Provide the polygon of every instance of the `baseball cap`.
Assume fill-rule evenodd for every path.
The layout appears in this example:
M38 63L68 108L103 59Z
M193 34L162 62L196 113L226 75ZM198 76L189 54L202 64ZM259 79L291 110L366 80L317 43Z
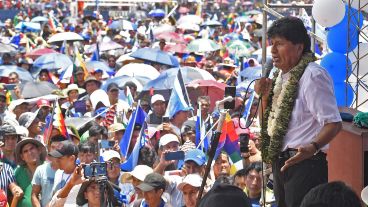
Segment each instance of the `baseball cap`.
M156 189L163 189L163 191L166 187L166 181L164 177L160 174L154 172L147 175L144 180L141 184L137 186L141 191L146 192Z
M22 126L26 128L28 128L36 118L38 113L38 111L34 112L25 112L21 114L18 121L20 126Z
M72 142L68 140L67 140L57 143L56 147L57 148L49 153L50 156L55 158L59 158L64 156L75 155L77 156L79 151L78 152L78 147Z
M186 176L182 182L178 185L178 189L182 191L184 186L186 185L190 185L194 187L198 187L197 188L201 187L202 181L202 177L200 175L196 174L190 174Z
M165 135L161 137L159 141L159 146L161 146L159 147L164 146L171 142L175 142L179 143L178 137L176 135L172 134L165 134Z
M121 159L120 155L117 151L113 150L108 150L104 152L103 151L102 157L105 162L106 162L114 158L116 158L120 160Z
M124 124L120 123L113 123L115 124L111 124L108 128L108 132L111 133L122 130L125 130L125 128Z
M165 101L164 97L160 94L156 94L152 96L151 100L151 104L153 104L158 101L162 101L165 102Z
M37 106L40 108L44 106L51 107L50 102L48 100L44 99L39 99L37 102Z
M190 161L194 161L198 166L201 166L205 164L206 160L206 155L201 150L197 149L192 149L188 151L187 152L185 155L184 162Z
M133 170L133 171L127 173L141 181L145 181L144 180L148 174L153 173L153 169L150 167L146 165L137 165Z
M118 90L120 89L118 85L119 84L114 83L110 83L107 87L107 92L111 91L109 90L115 90L113 89Z

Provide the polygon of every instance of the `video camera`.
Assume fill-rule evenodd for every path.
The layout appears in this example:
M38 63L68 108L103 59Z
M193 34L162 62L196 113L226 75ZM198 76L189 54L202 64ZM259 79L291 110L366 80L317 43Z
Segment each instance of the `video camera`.
M85 164L87 165L82 165L84 172L84 177L88 179L91 178L107 176L107 163L103 162L93 162L95 163Z

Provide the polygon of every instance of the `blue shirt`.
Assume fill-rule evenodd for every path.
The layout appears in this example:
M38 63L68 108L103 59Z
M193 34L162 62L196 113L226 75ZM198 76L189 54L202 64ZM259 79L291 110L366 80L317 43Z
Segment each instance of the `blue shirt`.
M51 164L52 163L46 163L36 168L32 181L32 185L37 185L41 186L41 198L40 202L42 207L46 206L51 199L52 197L52 190L54 183L55 170L52 169Z

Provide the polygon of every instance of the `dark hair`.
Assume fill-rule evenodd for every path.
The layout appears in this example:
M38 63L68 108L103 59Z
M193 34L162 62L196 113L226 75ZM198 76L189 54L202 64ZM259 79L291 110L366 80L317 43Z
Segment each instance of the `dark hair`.
M55 142L59 142L67 140L67 138L65 136L59 134L52 136L50 139L50 144Z
M43 73L47 73L48 75L49 71L46 69L41 69L39 73L39 74Z
M235 173L233 177L235 178L236 177L243 177L247 175L246 173L246 169L243 169L239 170Z
M351 188L344 183L340 181L331 182L319 185L311 189L305 196L301 204L301 207L360 207L361 205L359 197L355 193Z
M210 97L208 96L199 96L197 99L197 104L201 101L208 101L206 102L210 103Z
M89 122L83 126L78 130L78 134L82 135L87 131L93 126L99 126L99 124L95 121L91 121Z
M92 126L89 130L89 136L96 136L100 134L103 134L103 128L101 126L97 125L96 126Z
M271 26L268 30L267 34L269 38L277 37L281 37L286 39L294 44L303 44L304 46L303 54L309 52L311 52L311 41L306 29L303 23L299 18L293 17L283 17L283 18L276 20Z
M10 72L8 76L11 77L9 76L14 75L18 77L19 79L19 76L17 72L11 72L11 74Z
M87 141L88 142L80 143L78 146L78 148L79 152L86 153L96 153L97 149L96 151L96 147L95 144L92 143Z
M219 175L214 184L215 185L223 184L227 184L232 185L233 182L232 177L226 175L220 174L222 175Z
M144 147L140 149L139 154L138 161L138 165L146 165L150 167L153 167L153 165L157 158L157 155L155 151L148 148L148 147Z
M250 171L254 170L258 172L261 172L262 170L262 162L254 162L252 163L246 168L245 173L247 176L250 172Z

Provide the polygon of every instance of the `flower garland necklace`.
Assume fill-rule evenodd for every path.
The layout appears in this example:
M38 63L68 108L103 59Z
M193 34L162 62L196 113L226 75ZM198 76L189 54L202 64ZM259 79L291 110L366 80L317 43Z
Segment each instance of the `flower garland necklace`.
M274 74L272 85L273 90L270 93L268 102L264 116L264 120L268 121L263 122L261 128L261 149L263 160L269 163L276 159L281 150L283 143L283 139L287 132L289 123L297 96L299 85L299 81L309 63L316 60L315 56L311 53L305 53L302 57L298 64L290 70L290 76L287 81L282 81L282 72L278 69Z

